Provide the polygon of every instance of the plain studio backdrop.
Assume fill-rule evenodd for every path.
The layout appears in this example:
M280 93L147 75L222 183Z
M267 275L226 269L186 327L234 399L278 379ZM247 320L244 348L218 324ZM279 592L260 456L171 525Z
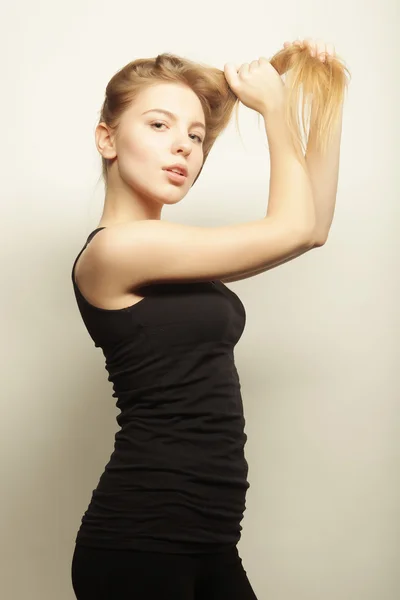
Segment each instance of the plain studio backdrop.
M2 7L1 115L2 119L1 322L1 525L0 596L6 600L73 600L70 570L75 537L92 492L113 450L117 411L101 350L94 347L77 310L70 275L73 261L100 218L104 199L100 158L95 147L94 132L106 85L114 73L131 60L170 52L223 69L225 62L249 62L262 56L271 57L288 40L311 37L330 41L353 73L345 104L336 214L327 245L264 274L228 285L241 297L247 312L247 325L235 351L245 410L250 485L239 552L259 600L397 600L400 596L400 440L399 269L400 265L398 152L399 132L397 0L339 1L332 4L290 0L280 4L261 2L201 2L192 4L82 1L47 2L18 2ZM242 140L233 121L214 146L199 180L180 204L163 208L162 219L213 227L263 218L268 200L269 154L263 119L241 104L238 118Z

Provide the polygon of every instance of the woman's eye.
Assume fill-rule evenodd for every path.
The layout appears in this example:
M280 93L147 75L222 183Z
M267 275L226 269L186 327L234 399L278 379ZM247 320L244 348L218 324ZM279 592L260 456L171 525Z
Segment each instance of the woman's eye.
M155 122L150 125L153 127L154 127L159 125L164 126L162 125L167 126L165 123L159 122ZM196 138L197 138L199 144L203 143L203 141L199 136L195 134L190 134L192 135ZM157 127L155 127L159 130L161 128Z

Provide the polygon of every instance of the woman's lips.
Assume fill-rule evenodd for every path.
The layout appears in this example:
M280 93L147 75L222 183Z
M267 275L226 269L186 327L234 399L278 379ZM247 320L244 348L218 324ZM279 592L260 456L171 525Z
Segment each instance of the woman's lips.
M175 183L182 184L186 181L187 177L184 175L179 174L175 172L174 172L167 169L164 170L168 177L171 182Z

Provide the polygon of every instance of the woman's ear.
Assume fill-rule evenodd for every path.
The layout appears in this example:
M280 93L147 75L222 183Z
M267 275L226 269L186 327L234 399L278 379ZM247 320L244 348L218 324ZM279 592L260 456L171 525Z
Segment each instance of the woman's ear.
M102 122L97 125L95 132L95 140L97 149L104 159L112 159L116 157L116 153L114 141L114 137L109 127L103 122Z

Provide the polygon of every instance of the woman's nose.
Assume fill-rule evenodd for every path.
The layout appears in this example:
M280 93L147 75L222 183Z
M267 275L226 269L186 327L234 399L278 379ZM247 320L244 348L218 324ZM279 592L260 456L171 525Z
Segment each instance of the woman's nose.
M185 155L190 153L192 148L189 141L185 140L177 140L175 144L175 149L178 150L182 150L185 154Z

